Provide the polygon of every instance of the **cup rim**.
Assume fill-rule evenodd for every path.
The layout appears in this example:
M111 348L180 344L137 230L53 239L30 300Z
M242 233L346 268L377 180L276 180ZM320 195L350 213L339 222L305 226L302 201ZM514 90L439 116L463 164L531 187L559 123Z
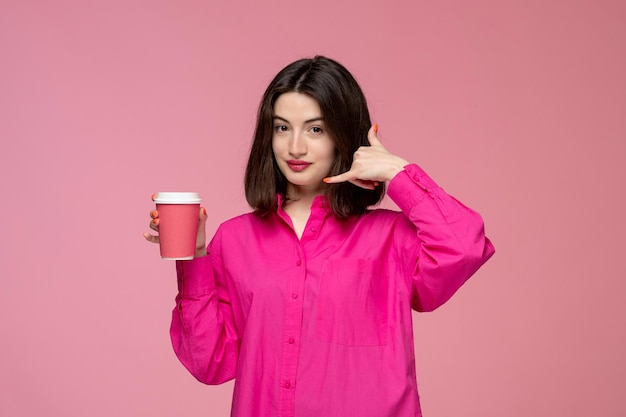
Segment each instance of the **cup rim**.
M197 192L177 192L169 191L167 192L158 192L154 198L154 202L158 204L198 204L202 202Z

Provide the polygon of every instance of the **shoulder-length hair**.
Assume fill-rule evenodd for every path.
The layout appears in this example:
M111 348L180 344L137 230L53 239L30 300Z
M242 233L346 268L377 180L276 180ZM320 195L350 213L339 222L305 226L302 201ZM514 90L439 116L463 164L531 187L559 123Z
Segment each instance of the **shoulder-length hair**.
M321 110L325 128L334 142L336 149L336 158L328 176L338 175L349 170L353 160L353 154L360 146L369 145L367 135L371 125L371 121L365 97L356 80L346 68L334 60L321 56L316 56L310 59L301 59L290 64L281 70L270 83L265 92L259 106L255 131L245 174L245 194L249 205L259 213L264 214L277 209L277 193L286 198L288 181L279 169L274 156L272 148L274 105L280 95L289 92L296 92L307 95L316 100ZM384 195L385 187L383 182L371 191L346 182L335 184L322 184L323 191L334 214L341 218L362 214L371 206L379 203Z

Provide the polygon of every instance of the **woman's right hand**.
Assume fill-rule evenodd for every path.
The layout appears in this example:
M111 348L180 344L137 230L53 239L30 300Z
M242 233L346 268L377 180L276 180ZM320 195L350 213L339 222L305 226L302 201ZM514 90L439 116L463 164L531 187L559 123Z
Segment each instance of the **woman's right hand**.
M207 255L206 246L206 234L205 230L206 226L206 222L208 217L206 209L204 207L200 207L199 214L199 221L196 242L195 258L201 257ZM157 210L151 210L150 215L151 219L149 227L158 233L159 229L159 218ZM148 241L154 243L159 243L159 236L150 234L151 233L144 233L144 238Z

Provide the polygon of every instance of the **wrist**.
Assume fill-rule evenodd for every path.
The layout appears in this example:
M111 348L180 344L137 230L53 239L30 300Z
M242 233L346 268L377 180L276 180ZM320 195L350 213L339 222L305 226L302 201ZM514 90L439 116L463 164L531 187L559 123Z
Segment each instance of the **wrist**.
M391 181L397 174L403 171L404 171L404 167L409 164L409 162L405 160L399 158L390 168L387 175L387 181Z

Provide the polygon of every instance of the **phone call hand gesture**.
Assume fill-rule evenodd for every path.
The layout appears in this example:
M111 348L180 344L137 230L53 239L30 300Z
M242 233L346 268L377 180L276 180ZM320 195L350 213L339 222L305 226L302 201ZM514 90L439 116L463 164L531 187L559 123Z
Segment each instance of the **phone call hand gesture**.
M380 182L389 181L409 163L406 160L391 153L383 146L377 136L378 127L375 123L368 132L368 139L371 146L360 146L354 154L353 162L349 171L343 173L332 177L325 178L323 181L330 184L348 181L360 187L367 189L373 189Z

